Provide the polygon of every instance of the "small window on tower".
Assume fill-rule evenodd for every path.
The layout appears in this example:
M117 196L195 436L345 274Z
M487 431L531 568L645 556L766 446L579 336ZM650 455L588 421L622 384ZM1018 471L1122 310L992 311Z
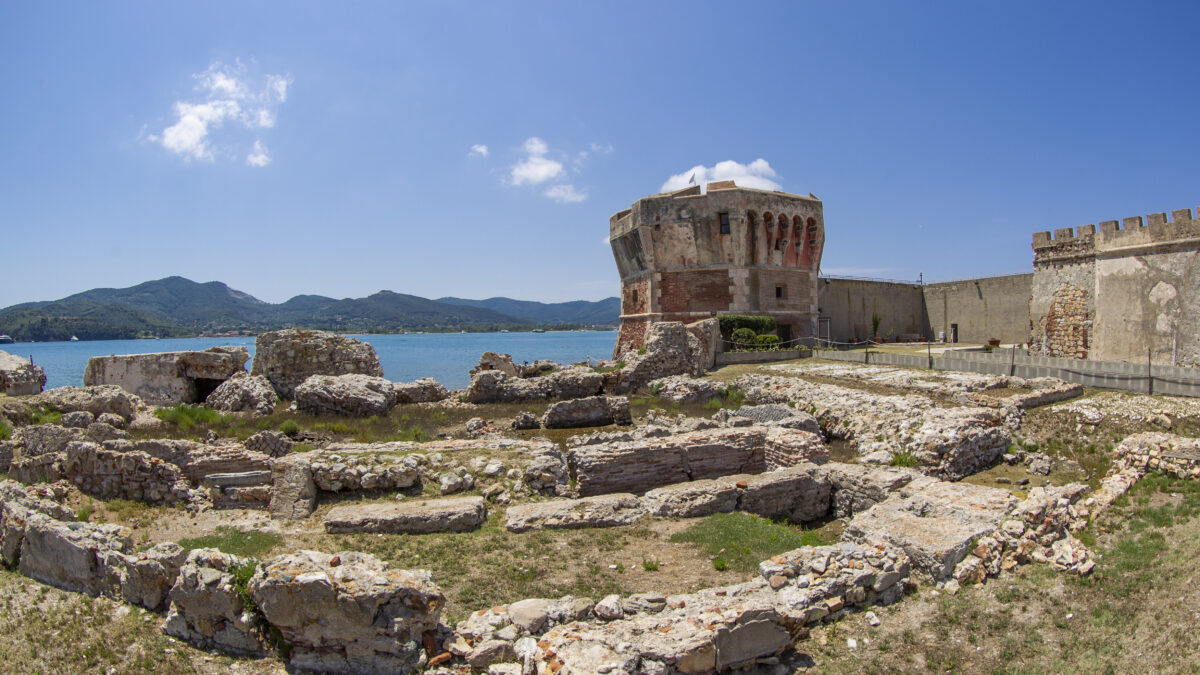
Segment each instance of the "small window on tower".
M632 303L636 306L638 302L638 292L635 288L632 292Z
M786 239L777 239L775 242L775 251L782 251L786 247L787 241Z
M718 214L720 226L720 234L730 234L731 231L729 214L724 212Z
M776 285L775 290L775 297L778 299L786 299L786 285Z

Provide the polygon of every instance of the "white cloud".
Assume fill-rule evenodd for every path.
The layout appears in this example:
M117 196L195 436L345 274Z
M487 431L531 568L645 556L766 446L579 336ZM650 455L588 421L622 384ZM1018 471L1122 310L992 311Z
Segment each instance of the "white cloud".
M615 150L611 143L603 143L591 142L590 147L591 151L600 154L610 154Z
M589 197L586 191L580 192L571 184L561 184L552 186L547 189L543 192L543 195L560 203L576 203L584 201Z
M489 154L489 149L487 145L477 144L471 146L468 156L477 156L486 158Z
M510 180L513 185L521 185L527 183L534 185L540 184L563 175L564 171L562 163L545 157L549 150L548 145L541 139L537 137L531 137L525 141L523 146L526 156L522 161L511 167Z
M148 134L146 139L160 144L166 149L189 160L194 159L212 160L214 155L211 143L214 131L224 126L248 129L267 129L275 126L278 108L286 99L288 89L293 80L290 76L269 74L259 77L253 76L243 64L237 61L232 67L215 61L207 70L194 75L196 96L190 101L177 101L174 105L176 120L159 134ZM264 166L271 161L264 146L256 139L252 150L245 161L252 166Z
M673 175L661 186L660 191L665 192L682 189L692 183L704 186L709 182L734 180L738 186L772 190L781 190L782 186L772 179L777 175L765 159L759 158L747 165L730 160L719 162L712 167L697 165L679 174Z
M257 167L264 167L270 163L271 159L265 146L258 139L254 143L251 153L247 155L246 160L247 165Z

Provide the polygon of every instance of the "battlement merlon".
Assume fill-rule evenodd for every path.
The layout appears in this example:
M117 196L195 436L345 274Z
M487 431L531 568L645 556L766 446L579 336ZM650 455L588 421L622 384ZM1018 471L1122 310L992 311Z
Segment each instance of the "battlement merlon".
M1169 220L1166 213L1149 214L1145 218L1138 216L1101 222L1098 228L1094 225L1055 229L1053 233L1046 231L1033 233L1032 247L1035 253L1035 262L1061 262L1067 259L1075 259L1113 250L1151 246L1168 246L1200 239L1200 220L1194 219L1192 209L1172 210Z

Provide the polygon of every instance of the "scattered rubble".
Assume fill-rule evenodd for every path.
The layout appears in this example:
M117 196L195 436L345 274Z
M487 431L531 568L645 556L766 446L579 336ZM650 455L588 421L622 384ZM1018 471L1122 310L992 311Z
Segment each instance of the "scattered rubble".
M396 404L409 404L438 402L447 399L450 394L448 390L436 380L432 378L423 378L407 383L393 383Z
M207 406L220 411L229 412L248 411L258 415L268 415L272 413L279 400L269 380L261 375L251 375L239 371L220 384L204 401Z
M396 403L396 395L392 383L384 378L358 374L335 375L312 375L294 388L293 395L297 411L313 415L335 415L361 417L386 414Z
M614 424L621 425L631 425L632 421L628 399L622 396L594 396L560 401L550 405L540 421L543 428L568 428L605 426Z

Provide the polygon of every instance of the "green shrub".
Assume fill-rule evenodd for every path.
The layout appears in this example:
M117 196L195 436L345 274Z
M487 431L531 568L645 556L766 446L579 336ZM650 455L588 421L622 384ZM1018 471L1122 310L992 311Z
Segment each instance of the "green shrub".
M877 313L873 313L871 318L872 328L872 336L878 336L878 332L879 326L881 322L881 317Z
M11 435L11 429L3 418L0 418L0 441L8 440Z
M895 453L889 463L890 466L905 467L909 467L910 468L918 466L918 462L916 456L912 453L908 451L900 451Z
M732 332L731 340L733 344L734 349L746 349L750 348L757 343L757 335L751 328L738 328Z
M749 328L754 334L770 333L776 329L776 323L774 318L769 316L727 314L718 317L720 331L723 336L732 336L735 331L741 328Z
M300 430L298 423L293 419L287 419L279 426L279 431L290 437L294 437Z
M204 407L185 404L181 404L170 408L161 408L155 411L155 416L174 425L181 430L187 430L199 425L210 426L224 422L224 416L217 411Z
M780 339L777 335L771 334L756 335L756 341L759 350L764 351L779 349Z
M647 352L647 348L644 346L640 347L639 347L637 351L638 355L645 355Z
M659 571L660 564L658 561L650 559L642 559L642 566L645 571Z
M717 556L712 561L713 568L717 571L726 571L728 568L728 563L723 557Z

